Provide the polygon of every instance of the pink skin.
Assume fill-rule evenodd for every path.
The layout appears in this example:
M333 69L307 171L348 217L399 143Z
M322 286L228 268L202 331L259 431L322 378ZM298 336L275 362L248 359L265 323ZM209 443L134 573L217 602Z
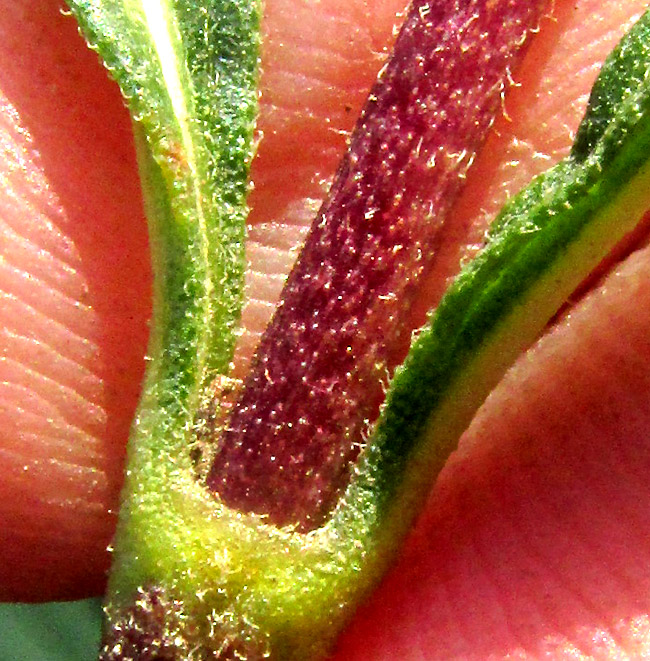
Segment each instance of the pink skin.
M648 353L650 256L640 250L522 359L482 409L441 477L399 563L341 640L338 659L557 657L638 658L650 649L649 548L647 536L650 495L646 485L650 458L644 432L648 427ZM0 96L3 108L0 137L3 150L0 228L0 344L0 584L2 597L38 599L93 594L100 590L107 559L103 551L115 520L107 511L116 507L125 438L137 395L145 348L149 279L145 230L129 136L129 122L116 90L53 2L39 0L26 9L5 1L0 14ZM507 163L517 157L526 176L564 154L584 100L574 89L589 89L596 63L612 47L624 24L645 2L614 3L596 19L602 1L557 2L557 17L518 75L527 84L509 96L505 108L512 121L500 120L458 207L458 218L472 218L479 200L497 200L512 183ZM300 217L318 188L306 180L289 207ZM446 249L453 265L476 236L465 229ZM584 49L562 53L561 36L579 28ZM559 76L547 97L535 99L551 75ZM586 57L585 64L571 63L571 76L560 71L571 56ZM288 222L278 230L279 242L291 242ZM285 253L271 250L278 272ZM544 104L554 104L562 111L555 115ZM615 33L605 28L605 19L617 26ZM362 95L356 91L354 114Z
M150 283L147 242L128 116L115 86L109 83L95 55L84 48L72 19L61 16L58 2L2 3L0 95L3 110L0 128L2 187L0 283L0 324L0 435L1 457L0 502L2 575L0 597L33 599L83 595L101 589L102 576L109 564L105 549L113 529L121 479L125 441L138 395L146 344Z
M401 559L342 639L336 660L441 658L488 659L512 654L515 658L566 657L601 658L644 658L650 650L650 542L647 530L650 523L650 446L648 442L650 383L648 330L650 326L650 247L632 254L599 288L572 310L568 319L553 329L511 370L480 411L436 485L426 511L405 548Z

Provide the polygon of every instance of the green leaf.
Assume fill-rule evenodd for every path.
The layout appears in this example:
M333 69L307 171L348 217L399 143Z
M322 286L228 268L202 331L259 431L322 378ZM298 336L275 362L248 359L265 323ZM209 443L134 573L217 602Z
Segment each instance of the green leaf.
M243 287L247 178L253 147L259 31L259 6L253 2L230 0L200 3L164 0L71 0L70 5L91 47L97 50L121 89L132 114L150 235L154 276L154 308L145 385L129 445L127 474L107 604L109 612L117 612L135 599L142 586L161 585L176 599L196 600L197 585L192 574L192 530L202 527L211 514L205 510L208 499L195 482L191 452L195 437L195 417L214 380L227 373L232 354L240 311Z

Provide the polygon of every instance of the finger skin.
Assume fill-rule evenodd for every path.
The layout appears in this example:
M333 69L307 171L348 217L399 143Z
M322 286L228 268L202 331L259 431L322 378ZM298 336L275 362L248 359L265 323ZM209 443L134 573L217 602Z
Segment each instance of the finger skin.
M650 248L646 247L634 253L515 365L487 400L440 477L425 512L397 564L342 638L335 661L426 659L556 658L641 659L650 654L650 537L649 443L650 407L649 342Z
M84 596L102 591L109 560L106 550L115 524L126 439L136 403L143 370L150 305L150 275L146 232L131 136L130 120L119 94L92 52L85 48L72 18L63 15L60 3L40 0L30 3L1 2L0 95L3 110L0 121L1 171L0 255L0 501L0 598L29 600Z

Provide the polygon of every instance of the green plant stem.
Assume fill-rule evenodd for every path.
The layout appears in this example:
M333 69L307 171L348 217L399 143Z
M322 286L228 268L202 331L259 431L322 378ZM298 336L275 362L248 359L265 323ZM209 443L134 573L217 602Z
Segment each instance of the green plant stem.
M232 77L239 92L226 87L229 66L215 74L199 47L207 13L189 3L75 1L71 3L89 39L120 84L134 115L139 160L150 225L155 276L154 318L145 388L130 444L127 480L108 604L109 634L105 659L117 648L124 656L126 644L184 659L192 649L204 654L303 659L322 655L341 626L387 567L433 480L477 409L506 369L537 336L570 294L650 206L650 45L650 13L646 14L605 63L571 157L535 181L503 210L482 253L457 278L393 379L382 414L355 469L352 481L325 526L306 534L266 524L263 517L229 509L196 481L190 455L196 414L211 378L228 371L241 290L244 172L250 159L250 115L236 113L235 105L252 95L253 74ZM216 43L233 56L232 44L256 45L255 19L241 32L242 16L254 17L253 10L230 14L221 6L212 18ZM242 120L249 146L236 154L223 126L229 109ZM219 114L214 115L212 98L195 95L203 75L214 80ZM205 132L216 121L216 134L209 138ZM185 62L206 61L196 69Z

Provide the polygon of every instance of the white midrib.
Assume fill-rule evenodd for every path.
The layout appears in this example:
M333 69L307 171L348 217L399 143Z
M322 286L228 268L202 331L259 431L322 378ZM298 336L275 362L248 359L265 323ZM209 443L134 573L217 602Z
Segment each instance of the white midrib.
M192 191L201 236L205 237L208 233L203 204L204 198L199 186L199 176L197 158L190 126L191 116L187 103L187 93L182 81L182 76L179 67L178 49L174 45L182 43L173 12L166 0L139 0L151 38L157 53L165 86L181 133L182 145L185 151L186 161L191 173ZM207 271L204 286L208 301L211 300L212 284L210 273L210 262L207 242L203 241L201 247L201 256ZM205 320L206 326L210 315L209 306L205 307ZM204 365L206 356L200 355L201 364Z

